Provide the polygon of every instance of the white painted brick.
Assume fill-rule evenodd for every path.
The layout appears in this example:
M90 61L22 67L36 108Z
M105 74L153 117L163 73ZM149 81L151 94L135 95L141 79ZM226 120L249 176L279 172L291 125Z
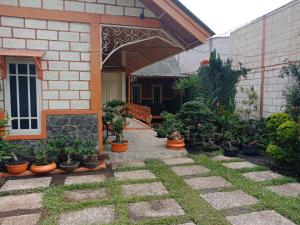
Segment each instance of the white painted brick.
M147 7L138 0L135 1L135 6L138 7L142 8L146 8Z
M42 64L42 70L48 70L48 61L44 61L43 59Z
M43 90L47 90L48 88L48 81L44 81L43 79L42 84L42 88Z
M96 0L80 0L83 2L92 3L96 3L98 1Z
M85 81L70 81L70 90L89 90L89 82Z
M80 91L80 99L90 99L91 98L91 94L90 91Z
M85 71L89 71L90 69L90 63L88 62L70 62L70 70L74 70Z
M133 0L117 0L117 5L127 6L131 6L134 7L135 1Z
M27 47L28 49L43 50L48 50L48 41L44 40L27 40Z
M58 36L58 35L57 31L41 30L37 30L37 39L52 40L57 40Z
M71 109L89 109L90 107L90 101L88 100L72 100L71 103Z
M43 0L43 8L46 9L61 10L63 10L63 0Z
M59 95L58 91L43 91L43 99L49 100L50 99L59 99Z
M72 42L71 45L71 50L74 51L79 51L86 52L90 50L90 46L89 43L76 43Z
M80 33L80 42L90 42L90 35L87 33Z
M23 7L39 8L41 8L41 0L19 0L20 2L20 6Z
M57 51L47 51L43 57L43 59L48 60L59 60L59 52Z
M69 101L57 100L50 100L49 103L49 108L52 109L68 109L70 108L69 103Z
M25 48L25 40L21 39L7 38L3 38L3 47L6 48Z
M116 0L97 0L98 3L109 4L116 4Z
M157 17L153 12L148 9L145 9L144 13L145 15L145 17L152 18L157 18Z
M68 31L69 27L68 22L56 21L48 21L48 28L49 30L53 30Z
M47 110L45 109L49 109L49 102L47 100L43 100L45 101L42 101L42 109Z
M88 3L86 5L86 12L91 13L96 13L103 14L104 12L104 5L100 4L96 4Z
M90 27L89 24L83 23L70 23L70 31L83 32L88 32L90 31Z
M0 36L3 37L12 37L12 28L8 27L0 27Z
M141 12L142 14L142 9L138 8L125 7L125 15L128 16L139 16L140 14Z
M81 56L81 61L90 61L90 53L81 53L80 56L81 54L80 58Z
M79 80L79 72L75 71L61 71L60 74L60 80Z
M90 78L90 72L80 72L80 80L88 80L89 82Z
M79 33L75 32L59 32L59 40L66 41L79 41Z
M49 45L50 50L69 50L69 42L55 41L51 41L50 40Z
M18 6L18 0L0 0L0 4L3 5Z
M46 20L30 19L25 19L25 27L28 28L46 29Z
M50 81L48 82L49 88L49 90L67 90L69 86L69 85L68 81Z
M43 80L58 80L59 76L58 72L56 71L43 71Z
M68 69L68 62L53 61L49 61L49 70L58 70L67 71Z
M105 6L106 10L106 14L115 15L122 15L124 14L123 12L123 8L125 7L119 6L107 5Z
M2 16L1 19L1 24L4 26L21 27L24 27L24 19L22 18L10 17Z
M79 99L79 91L60 91L60 99L65 99L63 100L67 99L71 100L72 99Z
M80 2L69 1L65 1L65 10L71 11L84 12L84 3Z
M60 60L69 61L80 61L80 53L78 52L60 52Z
M31 39L35 38L35 30L29 29L17 28L13 28L13 33L14 37L19 38L33 38Z

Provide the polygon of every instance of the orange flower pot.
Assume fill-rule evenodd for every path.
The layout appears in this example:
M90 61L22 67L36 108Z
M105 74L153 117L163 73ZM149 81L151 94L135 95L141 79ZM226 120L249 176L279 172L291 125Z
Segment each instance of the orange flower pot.
M24 161L22 164L18 164L14 165L8 164L5 165L6 167L7 172L11 174L19 174L25 172L27 170L29 162L28 161Z
M55 170L57 166L55 162L50 163L52 164L45 165L41 165L41 166L33 164L34 165L32 165L30 170L35 173L39 173L41 174L48 173L54 170L54 168Z
M118 152L116 153L126 152L128 149L128 141L126 140L124 140L123 143L117 143L112 141L111 144L111 148L112 152Z
M174 150L182 150L185 146L184 139L179 139L181 140L167 140L166 144L166 148Z

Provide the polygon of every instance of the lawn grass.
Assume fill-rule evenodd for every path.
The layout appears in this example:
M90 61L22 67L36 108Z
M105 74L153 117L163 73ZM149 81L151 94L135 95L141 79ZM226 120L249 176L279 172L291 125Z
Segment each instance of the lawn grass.
M254 205L255 209L272 209L276 211L287 218L291 219L295 224L300 224L300 197L296 198L288 198L282 197L275 193L266 189L266 185L274 185L286 183L290 182L294 182L295 180L291 178L285 178L271 181L261 182L253 182L240 174L244 172L255 171L260 171L263 167L253 168L254 169L236 170L227 168L222 165L222 162L217 162L213 161L208 157L204 155L198 154L191 154L190 157L194 159L196 163L206 167L211 170L212 175L220 176L224 178L228 181L235 187L242 190L251 195L259 199L259 204Z

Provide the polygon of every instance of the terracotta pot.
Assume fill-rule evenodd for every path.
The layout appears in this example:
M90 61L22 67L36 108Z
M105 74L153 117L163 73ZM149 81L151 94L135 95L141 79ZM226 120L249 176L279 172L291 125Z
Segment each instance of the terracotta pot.
M13 174L19 174L25 172L27 170L29 162L28 161L24 161L19 163L13 164L7 164L5 165L6 167L7 172Z
M185 146L184 139L179 139L181 140L167 140L166 144L166 148L174 150L182 150Z
M54 168L55 170L57 166L55 162L53 162L47 165L36 165L34 164L32 165L30 170L35 173L39 173L43 174L44 173L48 173L54 170Z
M121 152L126 152L128 149L128 142L127 140L123 140L123 143L121 143L111 142L111 148L112 152L123 153Z

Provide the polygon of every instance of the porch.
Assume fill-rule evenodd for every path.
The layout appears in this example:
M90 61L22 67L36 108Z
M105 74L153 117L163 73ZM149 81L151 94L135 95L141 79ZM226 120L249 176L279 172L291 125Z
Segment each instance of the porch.
M124 131L124 138L129 141L129 147L127 152L123 153L115 153L110 150L110 145L105 145L105 152L108 157L107 163L113 163L132 162L141 161L149 159L155 159L174 158L186 156L187 152L185 149L180 151L166 149L165 146L166 138L157 138L156 133L151 127L141 122L136 119L129 119L128 124Z

